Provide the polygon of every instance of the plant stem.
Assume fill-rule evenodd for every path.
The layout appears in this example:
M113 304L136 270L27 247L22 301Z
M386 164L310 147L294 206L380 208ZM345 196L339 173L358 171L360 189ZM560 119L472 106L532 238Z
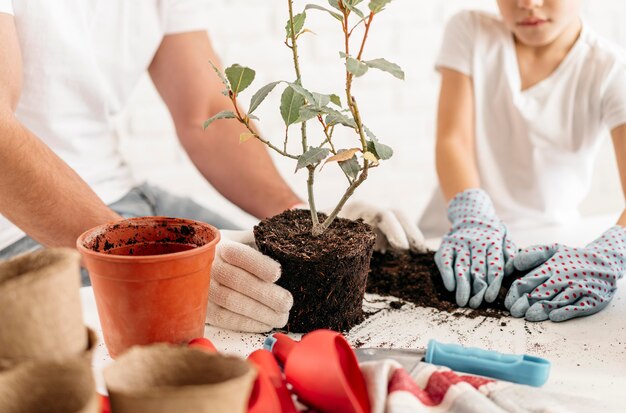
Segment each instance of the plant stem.
M245 126L252 135L257 139L266 145L271 149L275 151L281 155L293 159L298 159L298 156L289 153L285 150L282 150L274 145L269 141L264 139L256 133L256 131L251 127L249 118L246 116L242 116L240 111L238 107L236 96L232 95L230 98L233 104L236 116L238 121Z
M369 16L368 20L365 24L365 30L361 45L359 52L357 56L357 60L361 60L364 48L364 47L368 34L374 15L372 11Z
M291 37L291 48L296 76L296 83L302 85L301 75L299 63L299 59L297 45L297 33L295 33L294 17L293 12L293 0L287 0L288 2L290 31ZM314 181L315 167L311 165L307 166L308 171L307 188L308 199L313 227L316 228L319 224L316 208L313 187ZM308 149L306 121L303 121L301 125L301 136L303 153L305 153Z
M357 179L349 186L341 199L337 205L324 221L324 222L313 228L313 235L316 236L321 235L332 223L349 198L353 193L357 187L367 179L368 171L367 160L365 166L363 170Z

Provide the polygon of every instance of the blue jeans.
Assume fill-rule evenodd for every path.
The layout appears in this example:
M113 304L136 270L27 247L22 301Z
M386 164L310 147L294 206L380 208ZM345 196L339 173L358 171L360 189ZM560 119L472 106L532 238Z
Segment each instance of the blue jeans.
M159 188L144 183L134 188L121 199L110 205L111 209L126 218L144 216L167 216L191 219L211 224L220 229L240 229L228 220L198 204L191 199L173 195ZM0 251L0 259L7 259L16 255L42 248L42 246L30 237L26 236ZM86 269L81 268L81 281L83 286L91 285Z

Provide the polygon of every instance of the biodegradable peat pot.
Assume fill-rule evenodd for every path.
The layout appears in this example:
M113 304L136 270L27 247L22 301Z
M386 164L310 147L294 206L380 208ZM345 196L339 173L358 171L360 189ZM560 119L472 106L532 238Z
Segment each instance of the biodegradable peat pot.
M259 251L281 263L282 274L277 283L291 292L294 299L294 303L286 330L303 333L322 328L338 331L346 331L363 319L362 306L369 268L369 264L376 236L371 227L363 222L337 218L322 235L315 237L311 235L311 216L309 210L290 210L260 222L254 229L255 240ZM326 218L324 214L318 214L320 221Z
M55 249L45 249L22 255L0 263L0 313L2 317L0 324L0 369L31 359L43 360L60 359L77 355L85 351L88 346L87 330L83 323L79 291L80 285L80 274L79 269L80 255L71 249L59 248Z
M5 413L99 413L99 405L90 363L86 363L83 358L78 357L56 362L31 361L23 363L9 370L0 373L0 412Z
M226 356L215 353L208 353L204 350L164 344L151 345L153 346L136 347L128 351L104 370L104 376L110 400L112 411L116 413L134 413L139 412L162 413L176 412L213 413L243 413L247 410L248 401L256 375L256 370L244 360L233 356Z
M92 283L105 343L111 356L115 357L131 346L160 342L181 343L203 335L209 289L211 267L219 237L219 231L211 225L191 220L163 217L141 217L128 219L99 226L85 232L77 239L77 246L83 257Z

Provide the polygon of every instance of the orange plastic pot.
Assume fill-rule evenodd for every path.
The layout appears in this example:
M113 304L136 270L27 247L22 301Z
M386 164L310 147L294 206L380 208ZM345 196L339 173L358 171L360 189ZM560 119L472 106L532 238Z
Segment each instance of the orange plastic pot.
M211 225L191 220L163 217L139 217L102 225L86 231L77 239L77 247L82 255L92 283L105 343L111 356L115 357L133 345L144 345L157 342L185 343L194 338L203 336L212 264L216 246L220 238L219 231Z

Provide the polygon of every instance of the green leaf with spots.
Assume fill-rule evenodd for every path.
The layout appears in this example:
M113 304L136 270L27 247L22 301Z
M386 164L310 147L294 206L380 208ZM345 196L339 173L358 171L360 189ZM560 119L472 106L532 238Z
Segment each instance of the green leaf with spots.
M226 76L230 84L232 92L236 95L244 90L251 84L255 77L255 71L247 67L242 66L238 64L234 64L225 70Z
M353 74L354 76L359 77L363 75L367 72L368 68L368 66L363 62L351 57L348 57L346 63L346 67L348 71L349 72Z
M300 117L300 109L305 105L305 101L304 97L300 94L296 92L292 86L288 86L284 91L281 97L280 112L286 126L296 123Z
M258 107L268 95L281 81L276 81L266 85L261 88L252 96L249 107L249 115L258 108Z
M330 152L328 148L312 147L303 154L299 156L297 161L296 172L300 169L310 165L315 165L322 161L327 157Z
M231 111L221 111L215 115L205 121L202 128L206 129L210 124L219 119L229 119L236 118L236 115Z
M380 59L375 59L363 62L370 68L372 68L387 72L399 79L404 80L405 76L403 71L400 66L394 63L388 61L382 58L378 58Z
M296 35L300 33L300 32L303 28L306 18L306 14L307 13L303 12L301 13L293 16L293 18L294 30ZM291 37L291 22L292 21L288 20L285 27L287 39Z

